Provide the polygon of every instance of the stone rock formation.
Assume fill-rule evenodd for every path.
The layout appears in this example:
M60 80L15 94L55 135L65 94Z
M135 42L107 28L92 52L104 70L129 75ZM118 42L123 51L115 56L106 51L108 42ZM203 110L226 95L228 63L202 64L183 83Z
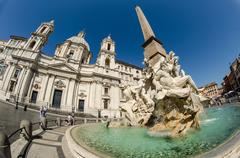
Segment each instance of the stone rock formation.
M170 136L176 136L185 134L187 130L191 127L199 128L199 118L198 120L199 113L203 111L203 107L194 82L190 76L185 74L181 71L180 66L178 63L178 59L172 51L167 56L166 60L157 62L155 65L146 67L144 71L145 75L144 81L137 86L129 86L125 89L124 93L128 101L120 107L122 112L124 112L126 118L131 126L151 126L150 131L159 132L167 130L171 131Z
M145 126L150 127L150 132L163 132L172 137L184 135L189 128L199 128L199 114L204 110L198 93L197 87L191 77L191 76L185 74L178 63L179 59L172 50L168 55L165 51L160 42L156 39L154 34L141 9L137 5L136 9L144 36L145 40L143 46L145 50L144 55L144 60L146 67L143 72L145 77L137 86L129 86L123 91L128 101L120 107L121 111L124 113L128 123L132 126Z

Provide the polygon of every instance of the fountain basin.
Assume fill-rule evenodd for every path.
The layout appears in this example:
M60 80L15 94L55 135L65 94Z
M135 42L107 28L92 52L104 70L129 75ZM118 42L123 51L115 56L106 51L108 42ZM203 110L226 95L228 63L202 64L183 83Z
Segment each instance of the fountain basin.
M186 136L179 138L157 137L149 135L147 128L105 128L104 124L87 124L73 127L67 131L66 136L70 149L75 157L117 157L121 158L130 157L138 158L143 157L155 158L156 157L172 158L185 157L209 157L208 155L212 155L211 157L218 157L219 154L223 155L230 153L235 150L236 147L240 147L240 136L239 132L240 126L240 106L228 105L223 106L205 109L205 113L201 115L201 130L190 130Z

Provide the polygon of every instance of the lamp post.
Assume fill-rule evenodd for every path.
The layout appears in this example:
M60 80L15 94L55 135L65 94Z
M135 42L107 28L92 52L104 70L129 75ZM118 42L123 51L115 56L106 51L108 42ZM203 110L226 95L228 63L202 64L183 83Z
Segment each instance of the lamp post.
M98 118L101 118L101 109L98 109Z
M17 93L16 98L16 104L15 108L18 109L18 103L19 97L19 93Z

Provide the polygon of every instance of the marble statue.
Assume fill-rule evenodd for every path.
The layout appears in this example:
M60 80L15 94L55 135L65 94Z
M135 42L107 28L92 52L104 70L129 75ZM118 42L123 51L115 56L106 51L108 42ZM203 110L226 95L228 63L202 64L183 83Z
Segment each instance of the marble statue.
M138 5L136 9L144 36L145 40L144 47L144 61L146 66L144 69L144 77L143 81L139 82L138 86L127 86L124 92L127 102L120 107L121 111L125 114L126 119L129 125L134 126L148 126L150 132L164 132L168 131L168 135L174 137L183 135L191 128L199 128L199 114L203 111L203 107L201 103L201 97L198 93L197 87L190 75L186 75L179 63L179 58L172 50L168 55L165 51L161 52L158 51L164 50L162 44L156 38L146 18Z
M178 63L178 57L172 52L170 52L166 59L167 60L157 62L154 66L148 67L144 70L145 74L145 78L143 82L138 84L138 86L129 86L124 90L124 94L127 98L127 102L120 107L121 111L125 113L126 118L131 126L147 126L150 122L154 121L152 127L149 129L152 131L159 131L168 129L172 131L171 136L177 136L183 134L191 127L199 128L199 122L198 117L199 113L203 110L200 98L198 94L196 85L190 76L181 73L180 65ZM156 118L162 118L159 122Z

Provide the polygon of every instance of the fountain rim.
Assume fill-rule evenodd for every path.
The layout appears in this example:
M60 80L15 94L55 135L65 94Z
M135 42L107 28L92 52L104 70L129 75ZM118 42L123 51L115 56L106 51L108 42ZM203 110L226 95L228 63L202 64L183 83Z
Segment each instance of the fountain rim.
M73 129L78 128L82 128L85 126L87 126L97 124L101 124L99 123L86 123L88 124L76 125L68 129L67 130L65 134L67 142L67 144L70 150L74 157L79 158L85 157L88 158L111 158L111 156L107 155L102 152L100 152L88 146L82 142L83 143L76 142L75 138L73 138L72 131ZM194 156L194 158L216 157L225 156L231 156L236 150L240 149L240 129L235 132L229 138L219 145L211 150L198 155Z
M233 133L229 138L222 143L217 146L211 150L203 153L199 155L197 155L193 158L201 158L212 157L216 158L224 156L225 157L229 157L234 155L232 154L236 154L235 152L238 150L240 150L240 129L239 129Z
M66 139L67 143L68 146L72 154L75 158L83 158L81 157L90 158L112 158L110 156L96 150L84 144L84 142L80 141L83 143L75 142L77 141L73 138L72 131L73 129L78 128L84 128L82 127L92 124L90 125L97 124L101 124L99 123L86 123L88 124L76 125L70 128L68 128L65 134Z

